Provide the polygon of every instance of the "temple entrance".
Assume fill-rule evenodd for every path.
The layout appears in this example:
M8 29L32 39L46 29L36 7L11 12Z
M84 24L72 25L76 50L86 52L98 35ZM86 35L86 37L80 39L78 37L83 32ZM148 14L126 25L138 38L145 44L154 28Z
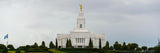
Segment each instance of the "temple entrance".
M82 46L78 46L78 48L82 48Z

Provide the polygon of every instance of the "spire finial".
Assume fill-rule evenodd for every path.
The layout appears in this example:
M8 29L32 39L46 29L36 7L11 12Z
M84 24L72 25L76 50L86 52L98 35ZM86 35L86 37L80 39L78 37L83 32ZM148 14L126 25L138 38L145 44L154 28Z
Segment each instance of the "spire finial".
M82 4L80 4L80 10L82 13Z

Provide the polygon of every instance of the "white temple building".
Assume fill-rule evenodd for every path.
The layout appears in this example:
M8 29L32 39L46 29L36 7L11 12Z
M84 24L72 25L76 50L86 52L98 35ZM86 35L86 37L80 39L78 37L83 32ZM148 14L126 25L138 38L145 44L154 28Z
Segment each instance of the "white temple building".
M85 20L84 13L82 11L82 5L80 5L80 12L78 17L77 18L77 28L69 32L69 34L57 34L58 47L59 46L62 48L66 48L66 45L67 39L70 39L73 47L76 48L84 48L88 46L89 44L89 43L90 37L93 43L93 48L99 48L99 39L101 39L101 45L102 43L101 47L102 45L101 49L104 45L105 39L105 35L103 34L95 34L87 29L85 26Z

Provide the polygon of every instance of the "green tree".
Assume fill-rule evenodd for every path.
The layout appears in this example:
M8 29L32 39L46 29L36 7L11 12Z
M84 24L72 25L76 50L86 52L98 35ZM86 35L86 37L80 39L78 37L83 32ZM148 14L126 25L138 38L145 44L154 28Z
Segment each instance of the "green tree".
M66 44L66 48L68 48L69 42L67 38Z
M101 45L101 39L99 39L99 48L100 50L102 46Z
M42 41L42 47L45 47L45 43L46 42Z
M7 47L5 45L1 44L0 45L0 53L7 53L8 51Z
M30 45L26 45L26 49L30 49L32 47Z
M36 41L32 47L33 48L38 48L38 43L37 45Z
M147 50L147 46L142 46L143 51L144 50Z
M89 44L89 48L93 48L93 43L90 37Z
M52 41L51 41L49 45L50 48L55 48L55 46Z
M160 53L160 46L156 46L155 48L154 46L154 53Z
M153 49L155 48L152 47L148 48L148 50L155 50Z
M110 45L109 50L113 50L113 46L111 46Z
M71 48L72 48L72 44L70 38L68 42L68 47Z
M16 49L18 50L25 50L26 51L27 50L26 46L21 46ZM33 45L32 48L35 48Z
M42 43L40 47L41 50L48 51L48 49L45 45L45 42L43 40ZM40 48L35 48L38 49Z
M14 50L16 49L12 46L14 45L9 44L11 45L9 45L6 47L10 49L8 50Z
M127 46L125 42L123 42L122 49L123 50L127 50Z
M146 51L147 50L147 46L142 46L142 50Z
M72 48L72 44L70 39L68 40L67 38L66 47L67 48Z
M138 47L138 44L135 43L131 43L130 48L132 50L136 50L134 49Z
M58 42L56 37L56 50L58 47Z
M114 49L116 50L120 50L121 48L121 44L117 43L119 42L117 40L114 45Z
M142 49L138 47L137 46L136 51L142 51Z
M48 47L45 46L45 42L43 40L42 43L40 47L41 48L47 49L46 48Z
M104 49L109 49L109 42L107 40L106 43L104 47Z
M131 46L130 48L131 44L129 43L128 42L127 49L127 50L131 50Z

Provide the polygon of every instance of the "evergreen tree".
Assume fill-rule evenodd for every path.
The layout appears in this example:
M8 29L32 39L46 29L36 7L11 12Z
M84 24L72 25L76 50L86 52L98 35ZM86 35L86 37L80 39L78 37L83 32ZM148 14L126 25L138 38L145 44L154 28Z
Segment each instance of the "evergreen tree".
M45 46L45 42L43 40L42 43L40 47L41 48L48 48Z
M68 43L68 47L71 48L72 46L71 40L69 39Z
M58 42L56 37L56 48L58 48Z
M45 45L45 42L43 40L42 43L40 47L40 49L44 50L45 51L49 50L48 49Z
M99 48L100 50L102 46L101 45L101 39L99 39Z
M127 50L127 46L125 42L123 42L122 49L123 50Z
M69 43L67 42L69 42L67 38L66 44L66 48L68 48Z
M72 44L70 39L68 40L67 38L66 47L67 48L72 48Z
M116 50L120 50L121 48L121 44L117 43L119 42L117 40L114 45L114 49Z
M93 48L93 43L90 37L89 44L89 48Z
M55 48L55 46L52 41L51 41L49 45L50 48Z
M107 40L106 43L104 47L104 49L109 49L109 42Z
M111 46L110 45L109 50L113 50L113 46Z
M45 43L46 42L42 41L42 46L45 47Z
M33 48L38 48L38 43L37 45L36 41L32 47Z

